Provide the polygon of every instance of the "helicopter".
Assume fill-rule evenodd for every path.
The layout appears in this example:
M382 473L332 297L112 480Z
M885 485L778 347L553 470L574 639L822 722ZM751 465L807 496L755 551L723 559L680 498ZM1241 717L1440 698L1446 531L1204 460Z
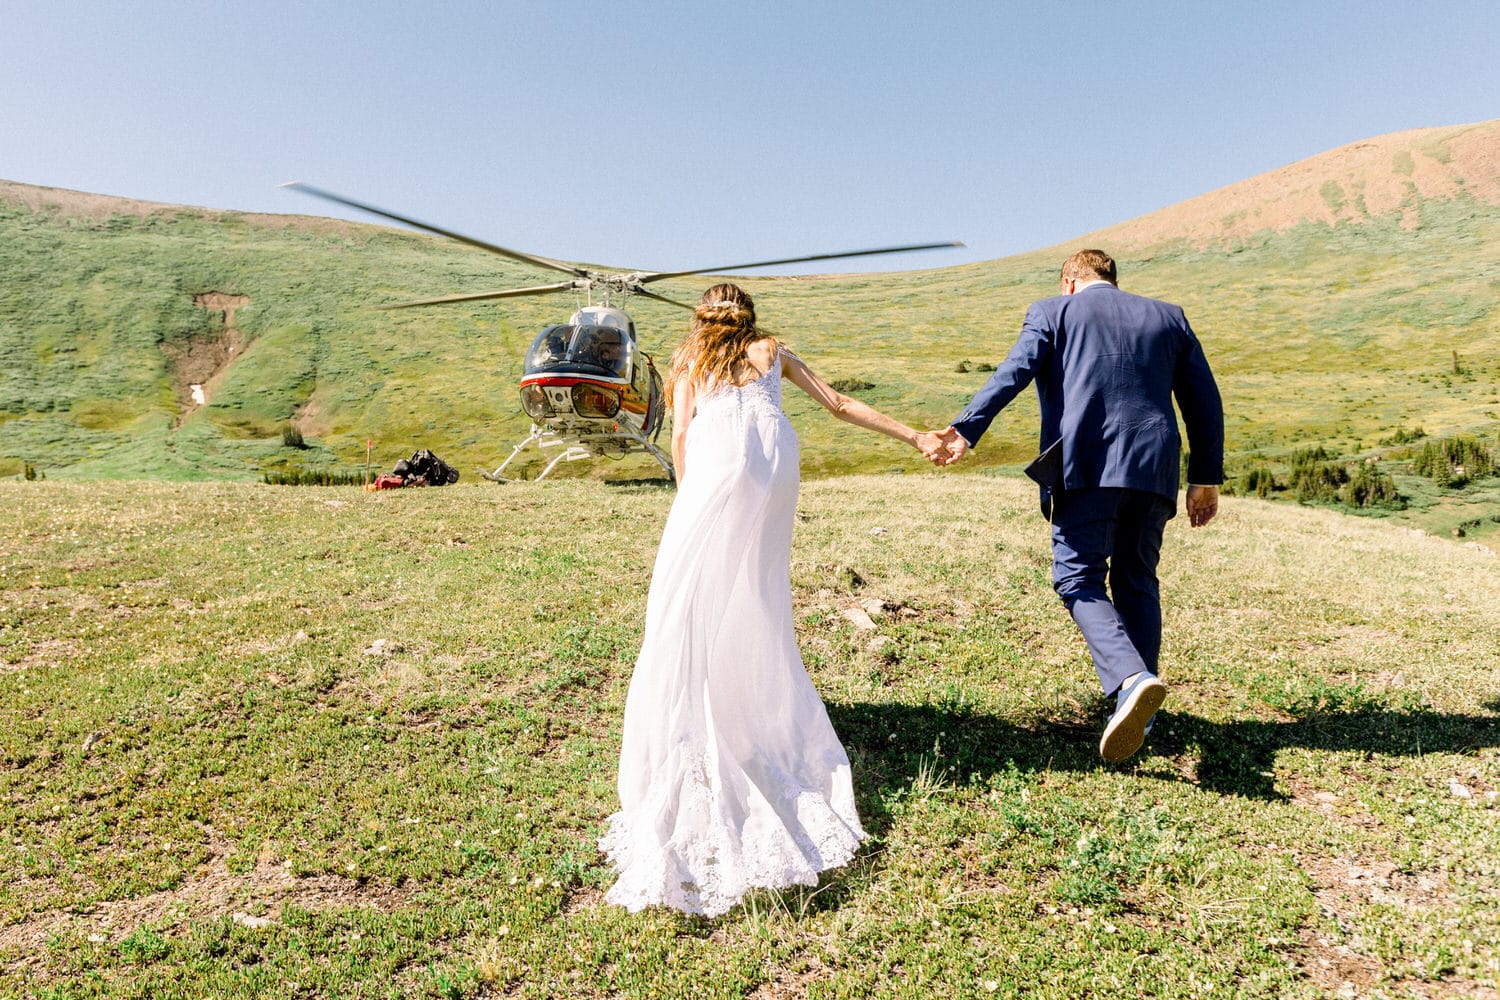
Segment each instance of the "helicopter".
M651 357L640 349L635 323L622 304L634 294L691 311L695 307L652 291L644 286L660 280L818 261L961 247L961 242L939 242L820 254L739 264L670 271L602 271L499 246L294 180L281 186L440 236L523 263L569 275L569 279L552 284L484 292L456 294L397 303L380 307L389 310L572 291L583 296L586 303L572 313L567 322L544 326L525 353L519 391L522 408L533 422L530 431L495 470L481 470L482 477L497 482L513 482L504 472L527 448L561 449L535 478L540 482L560 464L597 457L621 457L639 451L649 455L675 480L670 454L656 443L667 417L663 379Z

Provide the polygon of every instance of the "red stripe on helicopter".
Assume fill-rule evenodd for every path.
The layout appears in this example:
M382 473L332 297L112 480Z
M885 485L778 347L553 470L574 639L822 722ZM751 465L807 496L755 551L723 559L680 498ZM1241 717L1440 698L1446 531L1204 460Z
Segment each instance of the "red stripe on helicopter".
M585 377L565 375L540 374L524 377L520 383L521 387L530 384L548 385L560 387L570 387L577 384L586 384L615 389L623 389L628 391L632 388L629 382L622 379L618 380L612 380L606 377Z
M546 387L569 388L575 385L582 384L610 389L619 396L621 409L636 415L646 414L648 410L647 403L629 382L623 380L612 380L605 377L585 377L566 375L555 375L543 373L525 377L520 382L520 388L533 384Z

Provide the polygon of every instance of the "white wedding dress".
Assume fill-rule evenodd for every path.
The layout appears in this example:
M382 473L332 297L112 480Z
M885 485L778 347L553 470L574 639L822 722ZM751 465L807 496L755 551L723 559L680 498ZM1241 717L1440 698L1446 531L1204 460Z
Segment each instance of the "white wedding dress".
M655 904L715 917L733 907L750 888L817 884L819 872L848 863L864 835L855 808L848 758L801 661L794 637L789 576L790 545L799 481L799 453L795 434L781 408L781 360L779 355L763 377L744 386L722 385L700 394L686 442L686 473L667 519L650 585L644 640L627 697L618 783L621 806L600 843L619 873L606 899L635 911Z

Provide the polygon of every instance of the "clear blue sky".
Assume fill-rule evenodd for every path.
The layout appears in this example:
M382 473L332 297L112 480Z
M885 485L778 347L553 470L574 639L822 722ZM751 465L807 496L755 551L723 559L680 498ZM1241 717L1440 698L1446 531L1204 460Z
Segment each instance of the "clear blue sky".
M969 249L889 259L887 267L937 266L993 258L1050 245L1361 138L1409 128L1466 123L1500 116L1500 12L1490 0L1467 2L1043 3L595 2L160 2L0 0L0 178L217 209L355 216L275 185L295 178L522 251L629 267L676 269L904 242L959 238Z

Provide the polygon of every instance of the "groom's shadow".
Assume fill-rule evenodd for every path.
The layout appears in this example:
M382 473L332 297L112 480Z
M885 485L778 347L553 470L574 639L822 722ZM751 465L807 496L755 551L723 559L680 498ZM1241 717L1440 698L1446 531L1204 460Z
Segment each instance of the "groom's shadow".
M849 755L862 826L877 839L863 848L852 865L827 873L815 891L799 887L770 894L791 912L836 909L856 896L882 866L883 842L903 799L929 788L961 786L1000 774L1121 769L1159 780L1189 783L1207 793L1271 801L1290 798L1275 786L1275 757L1281 749L1297 748L1409 757L1434 752L1465 752L1500 747L1500 698L1482 706L1493 715L1471 715L1377 707L1307 712L1290 721L1211 721L1195 715L1163 711L1143 754L1124 764L1106 764L1098 755L1099 727L1078 722L1039 719L1026 723L963 708L895 703L828 704L828 714ZM1171 760L1169 766L1138 768L1154 756ZM1102 720L1103 700L1093 706Z
M829 715L850 756L862 819L869 831L880 836L889 828L893 803L933 779L959 786L1003 772L1084 771L1135 766L1107 764L1097 754L1099 727L1041 720L1026 726L995 715L940 706L891 703L829 704ZM1282 800L1289 797L1274 784L1275 758L1279 751L1291 747L1394 756L1414 756L1435 752L1463 752L1500 747L1500 701L1483 706L1497 715L1447 714L1435 711L1374 708L1309 713L1290 721L1212 721L1190 714L1163 711L1147 746L1148 752L1170 758L1197 758L1193 767L1151 771L1153 777L1191 783L1209 793L1265 800Z

